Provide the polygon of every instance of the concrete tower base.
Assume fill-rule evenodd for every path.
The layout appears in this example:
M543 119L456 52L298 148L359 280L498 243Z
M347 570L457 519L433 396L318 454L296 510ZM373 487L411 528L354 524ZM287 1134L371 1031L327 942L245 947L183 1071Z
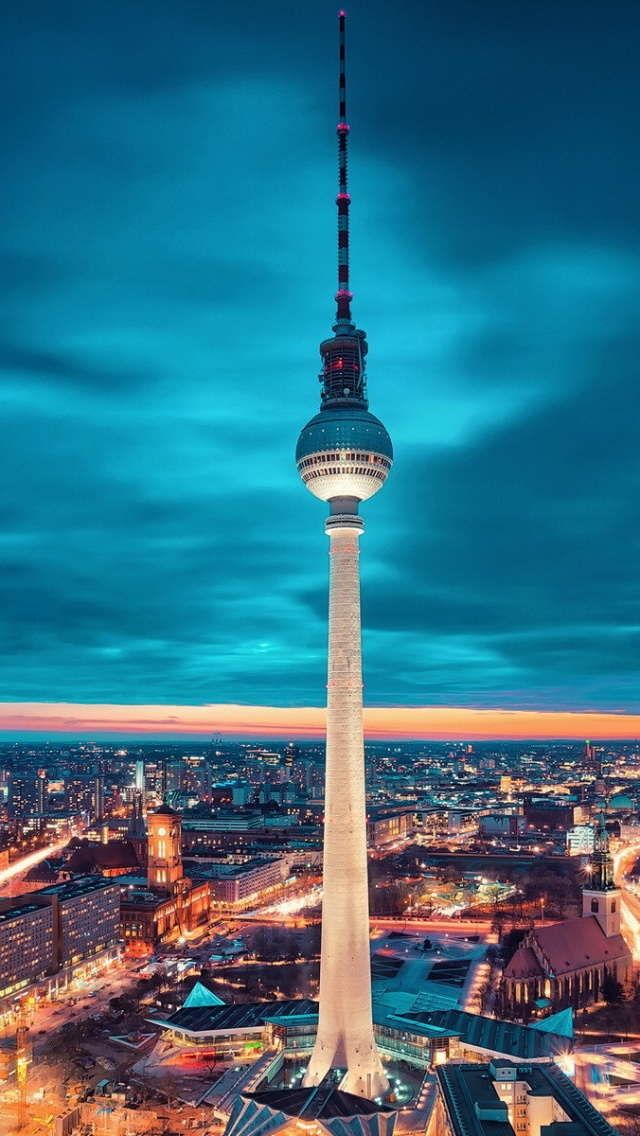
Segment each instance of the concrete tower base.
M362 699L361 638L358 539L364 525L356 512L333 515L327 520L330 551L328 699L326 755L322 933L318 1035L303 1085L318 1085L332 1067L346 1070L342 1090L371 1099L384 1095L389 1085L374 1041L372 1018L366 833L366 813Z

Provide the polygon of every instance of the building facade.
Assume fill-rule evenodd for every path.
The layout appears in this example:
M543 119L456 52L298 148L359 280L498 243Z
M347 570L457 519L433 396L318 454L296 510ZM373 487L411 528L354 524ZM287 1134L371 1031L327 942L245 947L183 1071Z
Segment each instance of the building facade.
M32 903L18 906L10 906L0 913L0 999L14 995L27 986L51 973L54 967L54 931L52 906Z
M610 979L625 985L632 972L632 954L620 930L621 892L615 885L606 829L602 815L594 840L595 848L591 863L591 882L583 891L583 908L582 917L530 930L506 967L498 994L498 1011L502 1016L526 1020L543 1011L555 1012L566 1007L581 1008L603 999L603 985Z
M496 1136L499 1132L507 1136L550 1136L554 1133L565 1133L577 1136L616 1136L615 1131L566 1075L555 1064L543 1065L518 1064L497 1059L488 1064L448 1064L437 1067L438 1095L426 1136Z
M51 993L78 974L117 956L120 933L119 888L117 884L94 877L57 884L23 895L17 900L0 901L0 999L10 997L29 986L46 981Z

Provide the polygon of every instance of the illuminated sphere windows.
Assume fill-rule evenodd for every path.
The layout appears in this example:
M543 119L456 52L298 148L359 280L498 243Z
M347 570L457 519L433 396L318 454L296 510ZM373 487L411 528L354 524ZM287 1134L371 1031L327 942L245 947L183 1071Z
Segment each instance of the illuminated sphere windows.
M296 451L297 467L305 486L317 497L325 501L338 497L353 497L363 501L372 497L384 484L391 468L393 457L392 442L385 427L376 417L363 407L322 409L301 431Z

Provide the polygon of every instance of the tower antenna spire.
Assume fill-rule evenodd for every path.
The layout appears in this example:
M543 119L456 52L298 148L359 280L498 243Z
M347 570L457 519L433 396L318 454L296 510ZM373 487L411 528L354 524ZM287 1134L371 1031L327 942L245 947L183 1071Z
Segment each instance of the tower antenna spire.
M350 198L347 185L348 143L349 128L346 117L346 65L345 32L346 11L340 10L338 14L339 24L339 121L337 126L338 144L338 194L336 201L338 212L338 290L336 295L337 313L335 331L346 331L354 329L351 312L351 304L352 294L349 288L349 214Z
M302 481L313 495L330 504L325 528L330 540L329 627L325 780L325 824L323 866L323 906L318 1033L304 1079L305 1087L320 1085L331 1069L347 1069L341 1089L374 1100L388 1090L388 1083L375 1042L372 1010L367 873L366 814L358 540L364 528L358 505L374 495L385 483L394 457L391 440L383 424L368 409L364 377L367 346L365 333L354 326L350 311L348 224L350 199L347 190L347 147L345 45L345 11L338 12L340 39L338 153L339 158L337 315L333 336L321 342L321 409L302 429L295 454Z

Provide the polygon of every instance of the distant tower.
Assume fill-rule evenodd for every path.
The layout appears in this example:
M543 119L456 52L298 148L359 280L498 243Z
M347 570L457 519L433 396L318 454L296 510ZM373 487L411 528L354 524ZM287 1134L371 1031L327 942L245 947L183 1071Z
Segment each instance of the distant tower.
M139 795L144 803L145 799L146 786L145 771L145 765L144 758L138 758L135 764L134 787L134 792L136 796Z
M142 795L136 794L132 807L131 813L127 830L127 837L133 846L140 865L143 866L147 863L147 836L145 823L142 808Z
M324 887L318 1033L304 1084L319 1084L331 1068L346 1069L345 1090L369 1098L377 1097L389 1087L375 1044L372 1021L367 866L358 540L363 528L357 505L380 490L391 468L393 453L390 437L382 423L369 412L365 389L366 335L352 323L349 283L349 195L347 191L347 141L345 61L345 12L339 12L340 68L338 142L339 165L337 318L333 326L334 336L321 342L321 410L302 430L296 450L297 467L305 485L315 496L331 505L326 527L330 545L328 696L325 788Z
M37 776L37 812L41 814L46 813L48 782L46 769L38 769Z
M147 879L150 887L156 887L172 891L175 885L183 876L181 848L181 816L168 805L164 804L147 815Z
M620 909L621 893L614 881L614 870L609 848L609 842L604 813L600 813L594 841L594 852L591 858L591 878L589 883L583 890L583 917L594 915L608 938L620 934Z
M93 793L94 819L101 822L104 816L105 806L104 776L96 772L93 778Z

